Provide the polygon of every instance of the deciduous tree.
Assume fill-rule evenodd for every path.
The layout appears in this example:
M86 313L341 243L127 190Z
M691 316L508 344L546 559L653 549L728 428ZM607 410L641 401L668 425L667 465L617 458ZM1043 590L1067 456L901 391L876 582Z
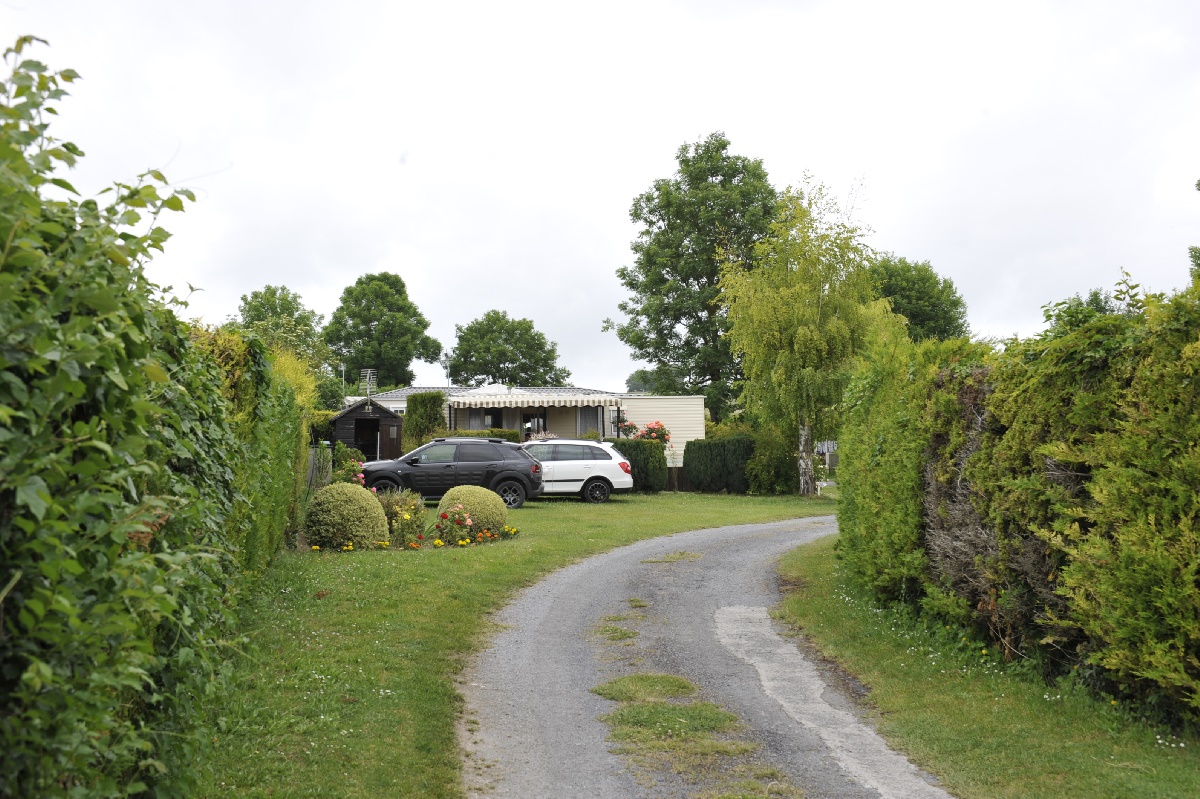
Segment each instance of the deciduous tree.
M852 359L862 347L871 323L872 288L868 271L868 250L861 240L861 230L845 218L821 186L811 186L805 191L788 190L780 202L779 214L766 237L754 246L755 270L736 263L725 270L722 285L728 299L732 353L741 357L745 376L744 397L749 408L767 417L782 419L798 432L799 493L809 495L816 492L813 462L814 433L829 434L831 409L840 401Z
M615 329L619 338L632 349L636 357L652 364L656 369L682 376L679 392L702 391L714 420L721 418L733 394L733 384L742 375L725 334L729 327L719 288L722 263L736 263L741 270L753 267L756 257L753 247L766 233L773 215L777 196L760 161L728 153L730 142L718 131L699 143L681 146L677 153L678 170L673 177L657 180L649 190L635 199L629 215L643 227L631 247L635 255L634 264L618 269L617 274L632 296L618 306L628 319L619 325L607 319L605 329Z
M890 253L880 253L870 261L870 272L877 296L890 300L893 311L907 319L909 336L915 341L931 338L942 340L967 336L969 332L966 320L966 304L950 279L937 274L928 262L913 262Z
M330 351L321 338L323 316L305 307L300 296L285 286L266 285L261 289L242 296L239 308L239 326L259 336L269 348L288 350L300 356L315 366L326 364Z
M531 319L511 319L505 311L492 310L465 326L456 325L457 343L450 355L448 370L451 380L460 385L479 386L491 383L532 386L564 386L570 375L569 371L557 365L557 345L535 329Z
M430 324L408 297L404 281L397 275L390 273L366 274L344 290L339 307L335 310L322 336L334 354L344 360L347 371L356 377L362 369L372 368L378 370L378 385L410 385L414 377L410 364L416 359L432 363L437 361L441 351L440 343L425 333Z

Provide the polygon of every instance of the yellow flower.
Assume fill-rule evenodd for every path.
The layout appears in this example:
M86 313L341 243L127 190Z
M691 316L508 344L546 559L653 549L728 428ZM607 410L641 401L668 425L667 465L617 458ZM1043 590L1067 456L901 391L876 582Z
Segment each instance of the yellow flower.
M316 545L314 545L310 548L314 551L320 551L321 547Z
M403 518L405 519L403 520L410 520L411 518L412 517L408 514L405 514Z
M433 545L437 548L443 547L444 546L444 542L440 539L436 539L433 543Z

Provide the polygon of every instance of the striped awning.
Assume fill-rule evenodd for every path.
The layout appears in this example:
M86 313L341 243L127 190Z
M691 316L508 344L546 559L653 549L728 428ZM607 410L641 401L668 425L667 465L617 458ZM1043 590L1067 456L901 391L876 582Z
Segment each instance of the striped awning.
M455 408L514 408L616 406L620 405L620 397L600 394L584 395L540 395L528 392L522 393L515 392L510 394L487 395L465 394L448 398L449 406Z

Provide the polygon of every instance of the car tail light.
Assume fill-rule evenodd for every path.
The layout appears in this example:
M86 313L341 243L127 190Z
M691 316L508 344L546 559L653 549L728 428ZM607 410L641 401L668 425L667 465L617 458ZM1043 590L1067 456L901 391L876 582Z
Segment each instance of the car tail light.
M630 465L627 461L619 461L619 467L627 474L632 474L631 470Z
M531 466L531 474L537 474L541 473L541 464L535 461Z

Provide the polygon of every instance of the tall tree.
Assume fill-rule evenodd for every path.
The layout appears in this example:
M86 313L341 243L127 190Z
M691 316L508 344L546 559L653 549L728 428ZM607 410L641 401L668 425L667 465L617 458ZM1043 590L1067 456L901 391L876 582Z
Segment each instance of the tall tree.
M440 343L425 333L430 325L408 296L404 281L397 274L385 273L363 275L343 291L340 305L334 312L322 336L334 354L345 362L347 372L356 378L362 369L372 368L378 370L378 385L410 385L414 378L410 363L415 359L436 363L441 351Z
M623 323L605 322L634 353L664 374L681 375L680 392L702 391L714 420L722 418L741 372L725 334L729 327L719 288L721 264L734 263L749 269L756 261L753 245L766 234L773 215L777 196L760 161L728 153L730 142L718 131L699 143L680 146L676 156L679 168L673 177L655 181L651 189L636 198L630 212L631 219L643 227L631 246L636 261L616 272L632 296L618 306L628 319Z
M892 311L907 318L909 336L914 342L929 338L944 339L964 337L969 334L966 318L966 304L950 279L937 274L928 262L912 262L891 253L880 253L870 261L870 272L877 296L891 301Z
M450 355L448 369L451 380L460 385L477 386L493 383L532 386L563 386L570 375L569 371L557 365L557 345L535 329L531 319L511 319L504 311L492 310L465 326L456 325L457 343Z
M722 284L729 301L730 337L735 354L741 355L745 374L744 395L748 408L765 416L779 419L798 432L799 493L811 496L816 490L813 462L814 434L831 434L831 411L840 400L852 360L864 345L871 324L873 295L868 269L868 249L862 242L861 231L842 215L821 185L804 192L788 190L781 201L779 215L766 238L754 246L757 268L749 271L739 265L726 269Z
M242 296L239 307L239 327L257 334L271 349L284 349L293 352L307 360L315 366L323 366L328 359L329 351L321 337L323 316L305 307L300 296L285 286L266 285L261 289Z

